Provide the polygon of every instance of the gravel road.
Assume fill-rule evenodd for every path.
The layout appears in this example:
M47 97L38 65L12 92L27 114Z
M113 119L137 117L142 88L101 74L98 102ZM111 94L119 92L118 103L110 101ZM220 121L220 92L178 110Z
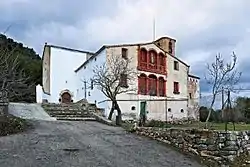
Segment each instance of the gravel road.
M194 160L155 141L142 137L126 133L123 129L116 127L112 127L96 122L81 122L47 121L33 121L33 123L35 128L24 133L5 137L0 137L0 167L189 167L200 167L201 165Z

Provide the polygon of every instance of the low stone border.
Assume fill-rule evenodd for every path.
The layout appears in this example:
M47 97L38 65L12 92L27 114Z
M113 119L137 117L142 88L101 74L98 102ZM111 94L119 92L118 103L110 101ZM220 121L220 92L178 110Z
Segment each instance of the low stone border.
M229 132L221 131L216 131L191 129L167 128L157 128L141 127L137 127L135 130L137 134L149 137L164 143L171 145L180 149L185 152L191 153L207 160L223 165L229 165L235 158L239 156L243 153L248 153L250 150L250 141L249 137L250 135L250 131L227 131Z

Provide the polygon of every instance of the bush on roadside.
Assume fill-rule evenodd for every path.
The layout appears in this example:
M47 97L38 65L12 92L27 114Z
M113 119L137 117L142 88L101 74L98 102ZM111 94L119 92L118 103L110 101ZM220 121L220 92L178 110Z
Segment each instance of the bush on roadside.
M2 115L4 116L0 116L0 136L5 136L16 133L24 131L28 125L26 121L23 119L15 117L11 115Z
M250 155L249 155L245 153L246 154L242 154L238 157L236 157L236 158L230 166L231 167L237 167L235 166L240 167L250 167Z
M166 128L170 128L171 126L171 125L165 122L157 120L152 120L148 121L145 125L145 127L153 127Z

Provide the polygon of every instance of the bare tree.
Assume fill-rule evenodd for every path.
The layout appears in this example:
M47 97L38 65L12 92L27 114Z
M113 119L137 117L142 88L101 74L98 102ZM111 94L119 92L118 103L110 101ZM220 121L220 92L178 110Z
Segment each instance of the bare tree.
M212 99L211 103L209 107L209 112L206 121L206 127L211 115L212 109L214 105L217 95L224 89L228 91L233 91L235 87L239 81L241 76L241 72L238 72L236 68L237 58L236 54L233 51L232 57L232 61L228 62L226 62L223 58L221 54L216 55L215 60L215 61L210 64L207 64L207 73L205 77L205 81L206 80L208 84L212 86Z
M33 86L32 84L28 85L26 84L29 78L25 75L24 71L21 68L19 62L19 57L18 53L15 52L17 48L12 49L11 51L6 47L1 46L0 51L0 91L1 95L0 99L2 102L10 100L8 99L14 96L22 96L22 95L19 88L21 87L21 88L25 87L27 89L31 88Z
M118 114L117 123L120 124L122 120L121 112L122 113L117 101L117 96L124 93L131 92L135 91L137 89L135 87L130 84L132 83L137 76L137 74L136 69L132 67L132 59L128 58L124 58L123 59L121 55L110 55L107 59L106 63L103 64L99 66L96 66L94 70L93 69L94 75L92 79L93 84L110 100L111 100L112 104L111 110L108 117L111 120L113 114L115 110L116 110Z

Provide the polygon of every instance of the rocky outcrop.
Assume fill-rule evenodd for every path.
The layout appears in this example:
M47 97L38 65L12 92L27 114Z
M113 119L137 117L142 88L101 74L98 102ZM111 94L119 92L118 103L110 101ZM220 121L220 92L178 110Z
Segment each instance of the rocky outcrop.
M197 155L208 160L216 163L222 165L227 165L231 163L234 159L242 153L248 153L250 150L250 141L249 137L250 135L250 131L227 131L229 132L218 131L200 130L194 129L190 130L173 128L165 129L167 128L137 128L136 131L137 134L147 136L157 140L174 146L179 148L184 151Z

